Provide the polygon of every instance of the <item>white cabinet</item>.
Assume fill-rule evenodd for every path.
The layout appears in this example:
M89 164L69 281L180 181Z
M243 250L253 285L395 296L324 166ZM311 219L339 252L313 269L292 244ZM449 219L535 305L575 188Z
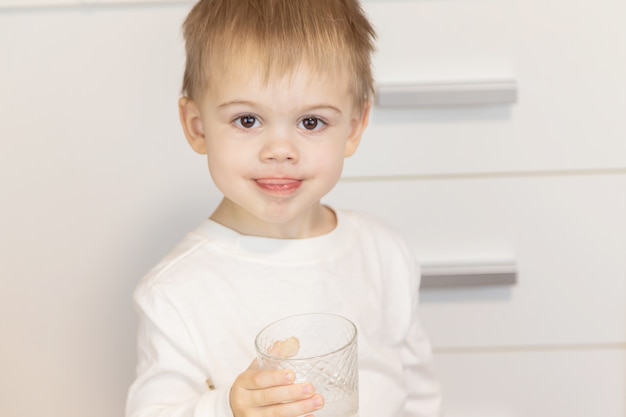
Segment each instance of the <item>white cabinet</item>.
M445 417L588 417L592 416L613 417L623 417L626 413L624 394L626 390L624 375L626 364L624 351L616 349L601 350L571 350L440 354L436 356L437 372L443 383L445 411Z
M368 210L380 216L406 235L422 262L468 260L515 259L518 266L518 284L508 287L429 290L422 292L422 319L437 347L548 345L626 342L626 181L626 175L522 177L446 180L343 181L327 200L337 206Z
M343 180L326 201L338 207L364 209L381 217L400 231L411 241L422 261L432 262L515 259L518 267L518 284L511 286L422 290L420 313L422 322L433 343L438 374L443 386L447 417L470 417L589 416L620 417L624 416L624 381L626 345L626 200L626 175L546 175L388 180Z
M624 140L623 111L626 106L626 83L622 80L626 70L626 51L622 18L626 12L626 2L610 2L603 4L562 0L516 2L512 0L439 1L382 1L370 0L364 3L380 34L379 49L375 62L377 81L384 83L463 81L500 78L515 79L519 88L517 104L480 107L374 110L370 129L366 132L360 151L363 157L347 161L346 176L357 177L474 173L539 172L624 169L626 165L626 144Z

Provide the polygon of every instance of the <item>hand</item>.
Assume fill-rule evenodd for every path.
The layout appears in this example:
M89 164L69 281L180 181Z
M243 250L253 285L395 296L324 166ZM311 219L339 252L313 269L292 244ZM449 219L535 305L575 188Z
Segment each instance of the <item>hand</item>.
M278 370L260 370L256 359L248 369L238 376L230 390L230 405L235 417L294 417L307 415L323 407L324 402L322 397L315 393L314 387L310 383L294 384L295 375L292 371Z

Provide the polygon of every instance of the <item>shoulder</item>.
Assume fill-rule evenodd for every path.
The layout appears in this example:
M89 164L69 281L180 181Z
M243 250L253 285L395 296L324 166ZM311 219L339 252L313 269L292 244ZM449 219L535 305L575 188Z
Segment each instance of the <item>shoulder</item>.
M136 300L147 297L153 297L157 294L162 293L164 289L170 290L174 287L180 287L190 283L202 276L211 261L207 254L207 250L210 245L205 236L194 231L189 233L180 241L150 270L141 278L134 292L134 299Z
M413 275L419 272L419 267L415 258L415 252L404 235L396 229L384 221L370 214L354 211L337 211L339 220L348 223L347 227L352 228L350 232L355 236L361 250L369 256L374 256L382 260L385 265L407 266Z
M362 238L373 239L380 243L402 248L404 250L408 250L408 244L404 235L384 221L370 214L356 211L337 210L339 220L348 223L353 228L353 232L357 234Z

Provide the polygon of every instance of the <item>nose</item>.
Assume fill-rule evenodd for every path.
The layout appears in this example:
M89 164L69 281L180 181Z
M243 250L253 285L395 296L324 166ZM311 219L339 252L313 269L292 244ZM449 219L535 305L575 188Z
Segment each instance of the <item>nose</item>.
M263 146L260 153L260 159L265 162L289 162L293 163L298 161L299 157L299 152L295 137L287 132L280 132L275 130L271 132L267 132L268 135L264 142Z

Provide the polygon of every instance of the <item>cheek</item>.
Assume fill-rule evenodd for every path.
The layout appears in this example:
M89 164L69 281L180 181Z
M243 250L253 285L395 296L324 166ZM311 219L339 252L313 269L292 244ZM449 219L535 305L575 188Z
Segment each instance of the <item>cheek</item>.
M207 159L209 171L214 182L218 183L222 180L227 179L237 172L237 166L239 159L233 156L230 151L229 151L222 146L209 146L207 149Z
M220 167L227 170L244 158L244 154L245 148L243 148L235 141L227 137L218 135L211 136L218 139L211 139L207 140L207 157L210 166Z
M343 168L345 158L344 157L344 146L339 146L335 145L330 148L318 154L313 160L317 167L317 170L330 180L337 180L341 175Z

